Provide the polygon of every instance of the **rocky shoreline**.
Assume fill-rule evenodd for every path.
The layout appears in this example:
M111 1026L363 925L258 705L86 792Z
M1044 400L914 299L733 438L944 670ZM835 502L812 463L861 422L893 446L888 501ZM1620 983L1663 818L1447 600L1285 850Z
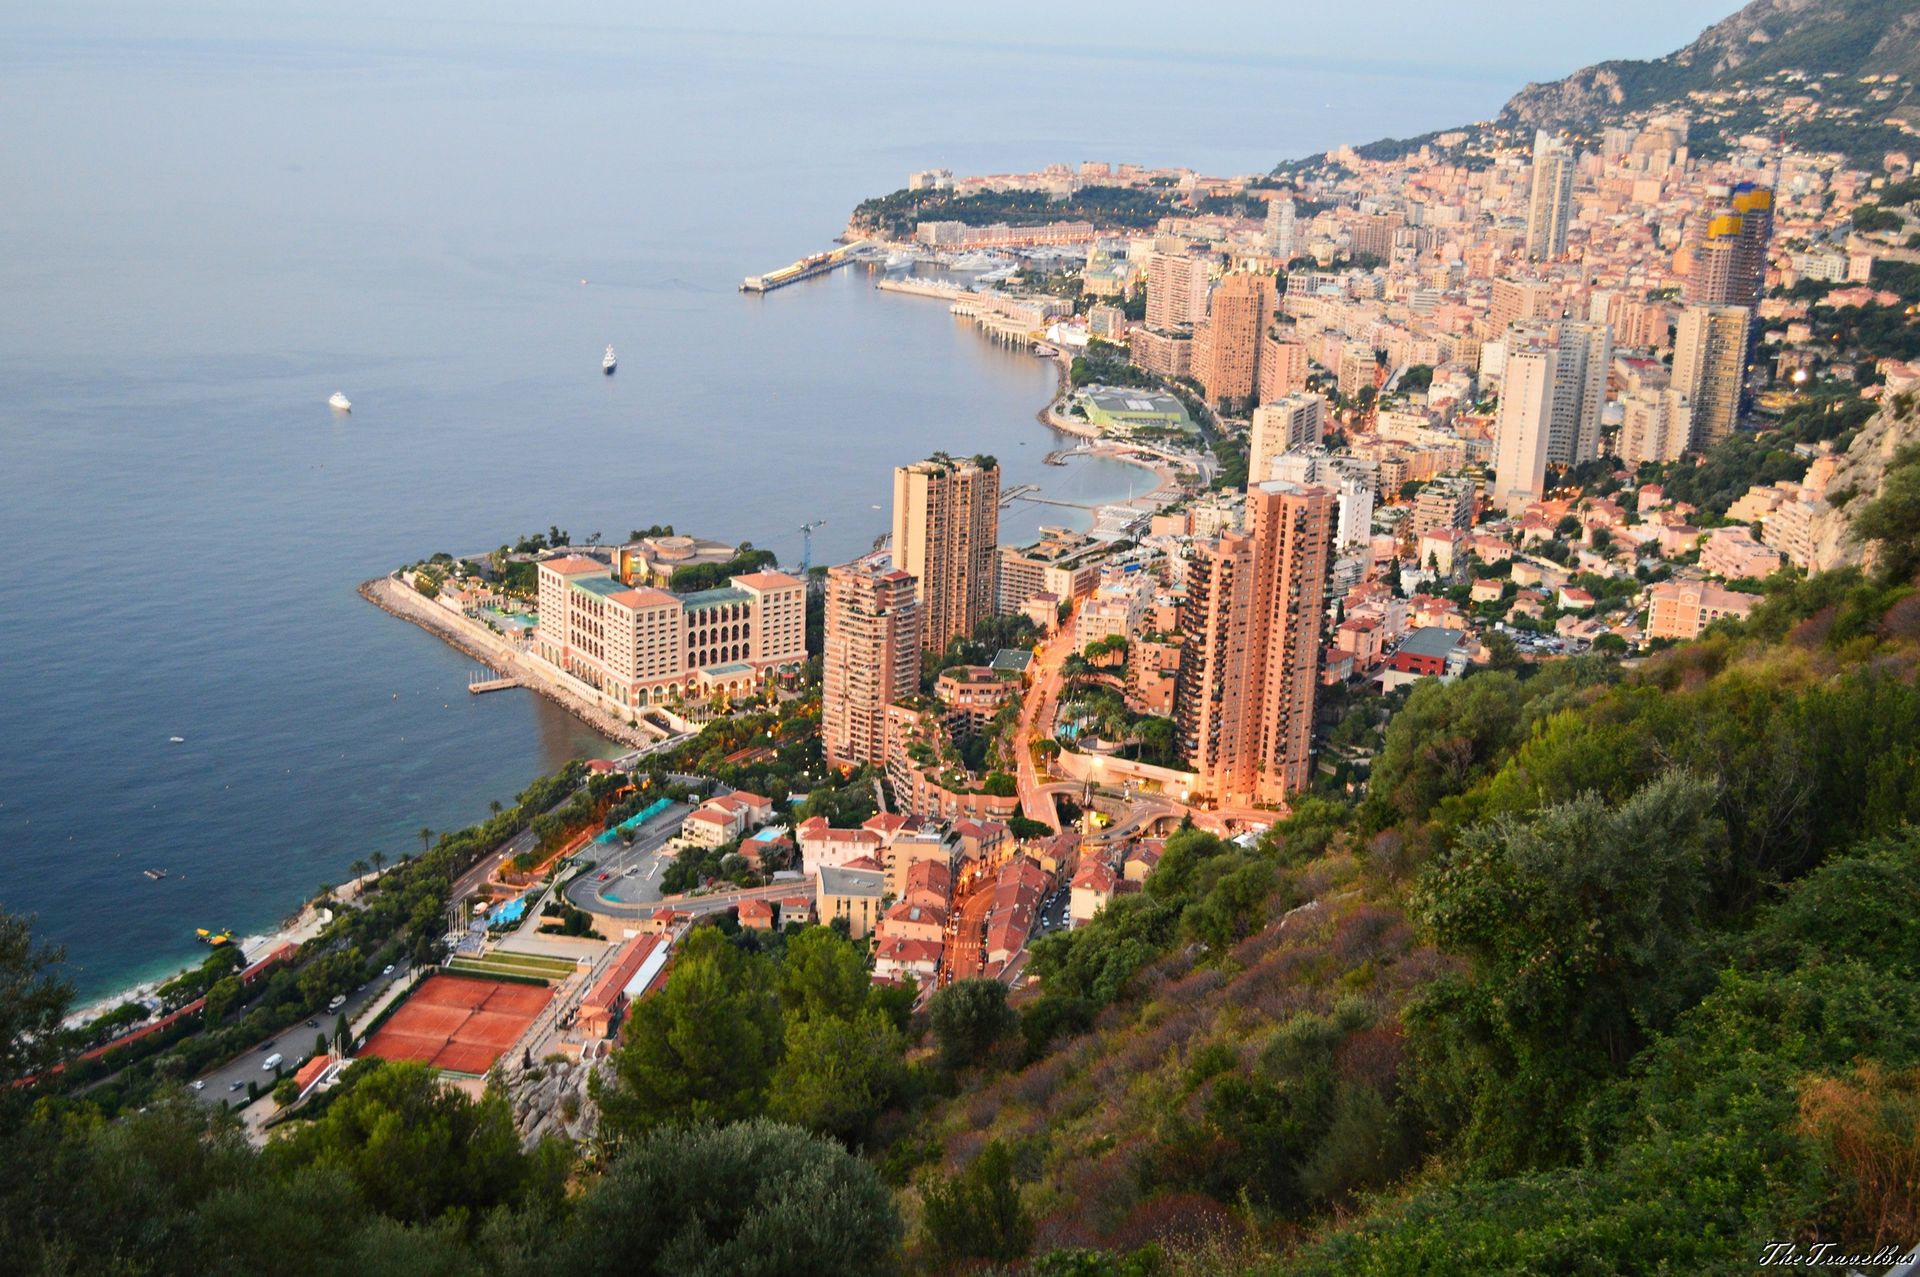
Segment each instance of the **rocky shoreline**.
M362 583L358 592L370 603L393 616L416 625L466 655L505 676L519 679L523 686L566 710L603 736L626 745L644 747L660 743L660 735L634 727L557 682L554 676L514 650L505 640L421 597L390 575Z

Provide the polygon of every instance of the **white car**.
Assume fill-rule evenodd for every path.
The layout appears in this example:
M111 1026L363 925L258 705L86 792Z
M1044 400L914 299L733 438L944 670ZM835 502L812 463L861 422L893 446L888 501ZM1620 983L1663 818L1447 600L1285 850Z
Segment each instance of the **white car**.
M190 1084L193 1091L200 1091L204 1090L206 1084L204 1079L196 1079Z
M390 976L395 972L395 966L390 964L383 969L382 976Z

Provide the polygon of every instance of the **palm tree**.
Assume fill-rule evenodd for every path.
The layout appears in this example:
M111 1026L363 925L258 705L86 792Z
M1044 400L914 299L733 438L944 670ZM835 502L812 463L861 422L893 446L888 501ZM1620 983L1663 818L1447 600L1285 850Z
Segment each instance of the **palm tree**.
M416 834L421 840L423 851L428 850L433 832L429 827L423 826Z
M491 813L497 815L502 812L503 806L500 800L496 799L490 802L489 807Z
M366 859L357 859L349 865L350 873L357 878L366 875L371 867Z
M373 869L377 872L381 870L386 862L387 858L383 852L377 850L372 853L370 857Z

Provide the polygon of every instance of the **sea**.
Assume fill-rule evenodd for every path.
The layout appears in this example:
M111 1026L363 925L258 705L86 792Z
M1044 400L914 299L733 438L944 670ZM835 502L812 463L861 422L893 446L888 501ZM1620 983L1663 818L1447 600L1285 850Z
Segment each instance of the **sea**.
M1532 65L1523 57L1426 69L1294 55L1157 49L1138 23L1094 20L1028 43L1017 26L975 36L880 9L770 7L651 26L652 9L479 5L313 7L125 4L9 7L0 25L0 543L8 566L0 622L0 910L32 916L82 998L96 998L196 960L196 927L267 932L359 858L419 849L421 832L458 829L569 758L613 753L611 744L531 693L467 694L472 661L361 600L359 582L437 551L472 554L551 526L613 540L648 524L771 549L792 569L811 521L816 564L852 558L886 529L890 468L937 450L995 454L1013 483L1093 506L1152 486L1146 471L1101 459L1042 466L1058 439L1034 420L1054 386L1048 364L992 345L935 301L877 293L865 271L846 271L761 297L739 293L738 281L831 245L858 199L900 187L915 168L1000 173L1092 158L1254 173L1291 154L1487 115ZM1089 521L1083 510L1016 503L1002 518L1003 541Z

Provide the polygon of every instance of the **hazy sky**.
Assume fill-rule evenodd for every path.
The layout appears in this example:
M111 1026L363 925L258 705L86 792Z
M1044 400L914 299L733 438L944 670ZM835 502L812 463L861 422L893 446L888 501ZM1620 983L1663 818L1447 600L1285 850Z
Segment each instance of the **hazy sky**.
M1190 6L1108 0L958 0L928 5L877 4L864 0L733 0L721 4L621 5L599 0L555 0L532 7L521 0L358 0L261 6L254 0L82 0L58 5L18 6L0 20L0 31L156 37L318 39L343 43L414 38L457 41L462 26L509 24L523 29L530 43L556 49L589 46L596 32L650 30L668 39L672 30L791 34L799 41L822 38L919 49L936 64L943 46L954 40L1035 49L1083 50L1091 43L1110 53L1265 63L1280 67L1328 58L1348 65L1507 73L1519 80L1556 77L1587 63L1617 57L1650 57L1672 50L1738 6L1731 0L1616 0L1602 5L1555 5L1532 0L1375 0L1350 7L1316 1L1209 0Z

